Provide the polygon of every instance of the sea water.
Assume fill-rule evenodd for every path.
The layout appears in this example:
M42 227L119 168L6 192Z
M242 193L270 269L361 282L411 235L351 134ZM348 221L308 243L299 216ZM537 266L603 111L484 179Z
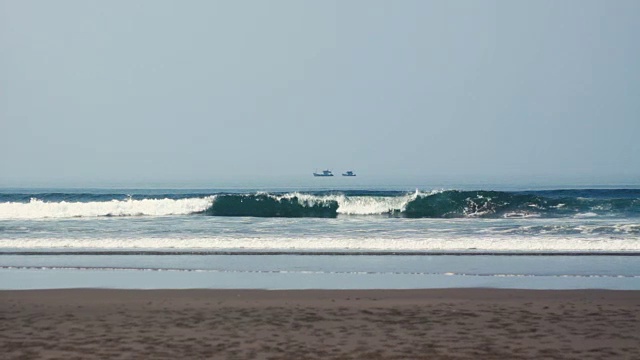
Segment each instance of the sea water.
M335 179L329 186L325 182L314 186L288 186L265 188L254 186L207 189L0 189L0 288L114 287L119 288L410 288L449 287L592 288L640 289L640 189L628 188L535 189L506 187L462 188L390 186L338 184Z

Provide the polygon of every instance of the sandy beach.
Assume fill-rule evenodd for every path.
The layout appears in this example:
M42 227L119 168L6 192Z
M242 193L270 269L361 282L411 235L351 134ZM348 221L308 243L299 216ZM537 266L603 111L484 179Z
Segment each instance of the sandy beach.
M277 291L249 290L113 290L78 289L64 290L0 291L0 351L5 359L80 359L131 358L302 359L512 359L523 358L570 359L640 359L640 291L456 289L428 290L307 290Z

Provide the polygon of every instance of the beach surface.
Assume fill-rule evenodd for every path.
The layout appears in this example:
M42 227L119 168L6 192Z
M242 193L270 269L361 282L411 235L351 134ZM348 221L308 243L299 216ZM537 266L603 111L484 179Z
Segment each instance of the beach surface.
M548 359L640 359L640 291L580 290L448 289L408 290L146 290L59 289L52 290L0 291L0 351L4 359L91 359L128 358L177 359L187 358L250 359L519 359L543 358Z

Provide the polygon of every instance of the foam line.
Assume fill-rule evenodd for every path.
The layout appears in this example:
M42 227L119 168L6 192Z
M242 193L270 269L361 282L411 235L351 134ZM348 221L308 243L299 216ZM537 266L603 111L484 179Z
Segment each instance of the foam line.
M188 250L182 251L136 251L118 251L97 251L0 251L0 255L33 256L76 256L80 255L101 256L284 256L402 256L626 256L633 257L640 256L640 251L594 251L590 252L572 251L478 251L366 251L192 251Z
M0 219L31 219L54 218L89 217L110 216L140 216L149 215L153 216L184 215L203 211L210 207L215 197L211 196L200 198L171 199L113 200L109 201L87 202L47 202L34 198L27 203L14 202L0 203Z

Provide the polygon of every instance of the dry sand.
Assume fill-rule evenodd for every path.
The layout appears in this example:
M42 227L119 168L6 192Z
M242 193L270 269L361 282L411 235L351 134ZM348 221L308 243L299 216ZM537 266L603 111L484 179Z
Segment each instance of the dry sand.
M561 291L480 289L416 290L269 291L251 290L79 290L0 291L0 358L5 359L140 359L144 358L199 359L204 358L229 359L495 359L541 358L548 359L640 359L640 291L565 290Z

